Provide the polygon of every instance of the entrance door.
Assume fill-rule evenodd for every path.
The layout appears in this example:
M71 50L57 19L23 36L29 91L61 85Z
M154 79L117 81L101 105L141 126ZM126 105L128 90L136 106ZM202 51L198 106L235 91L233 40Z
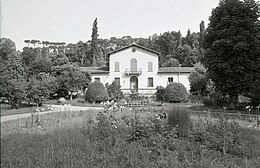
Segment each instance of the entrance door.
M130 87L131 91L136 92L138 91L138 78L136 76L132 76L130 79Z

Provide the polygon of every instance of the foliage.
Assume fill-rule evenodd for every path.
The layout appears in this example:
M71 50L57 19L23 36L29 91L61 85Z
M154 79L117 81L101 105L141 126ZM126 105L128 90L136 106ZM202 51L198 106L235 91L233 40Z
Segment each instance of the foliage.
M171 57L167 60L169 61L167 61L161 66L166 67L179 67L180 65L179 61L177 60L179 59L173 58L172 59L172 55L169 55L168 57ZM166 55L166 60L167 58L167 57Z
M213 107L221 107L221 108L228 105L228 101L230 100L226 99L228 98L224 96L220 93L216 92L214 93L209 96L205 97L202 99L202 103L206 106Z
M171 102L182 102L186 100L188 96L188 93L184 85L180 83L174 83L176 82L168 84L165 90L166 94L165 97L166 95L166 101Z
M66 45L62 42L55 42L43 41L41 42L43 47L39 49L40 41L36 40L25 40L26 44L27 42L29 46L24 48L23 53L24 62L27 64L32 62L32 60L35 60L37 53L34 51L40 49L45 50L45 51L49 57L54 57L58 54L64 54L68 58L69 62L77 63L81 66L103 66L108 64L109 58L107 55L110 52L135 43L138 45L160 52L159 62L160 66L191 66L195 63L201 58L203 54L203 50L201 47L202 42L202 38L204 34L203 25L200 25L201 31L198 33L188 31L186 37L181 35L180 31L165 32L159 35L155 34L152 35L148 38L133 38L130 36L124 36L120 38L112 37L109 39L104 39L98 38L98 33L97 20L96 18L93 24L92 31L91 40L84 42L80 41L75 44L70 43Z
M1 136L1 162L1 167L7 167L10 165L17 167L53 167L61 166L64 167L80 167L87 163L91 167L178 167L211 167L215 168L232 167L236 167L241 168L246 166L248 167L257 168L259 164L259 145L255 142L260 142L257 138L259 131L251 131L246 129L247 132L240 130L240 127L233 123L227 123L220 121L214 125L204 120L198 120L191 131L189 137L178 137L175 128L168 125L166 120L157 119L153 116L147 114L143 119L140 114L127 113L116 115L100 112L94 120L90 115L93 111L87 113L79 112L73 112L74 116L70 117L69 113L58 114L54 113L47 117L42 116L40 119L41 128L26 128L22 129L20 134L13 134ZM222 150L224 145L228 151L223 155L222 152L213 147L214 143L218 145ZM14 123L5 123L4 128L8 128ZM61 119L63 124L56 126ZM71 128L70 124L75 124ZM243 140L244 136L249 136ZM223 143L225 138L227 143ZM40 135L39 132L45 132ZM244 156L248 156L247 160Z
M196 63L194 67L194 71L192 72L191 73L188 78L190 83L190 92L195 95L204 96L208 95L208 92L206 87L207 85L206 69L205 68L201 63Z
M260 10L259 5L253 0L246 1L234 0L222 0L219 4L212 12L209 25L206 31L204 41L205 55L203 59L203 63L207 69L208 75L215 85L215 89L225 95L229 95L231 100L236 104L239 94L248 93L252 86L259 77L260 71L260 62L259 58L260 50L259 48L260 44L260 26L259 22Z
M165 102L166 100L166 90L163 86L159 86L155 89L157 90L155 94L156 96L156 100L159 101Z
M23 75L24 70L21 64L21 58L19 53L15 51L15 46L14 42L9 39L3 38L0 39L1 44L0 51L1 55L0 64L0 97L6 97L13 108L18 108L23 100L25 99L25 94L24 90L26 85L26 81L24 80Z
M259 153L257 155L257 150L259 150L258 146L255 151L253 148L254 148L259 144L255 135L253 135L257 133L254 131L247 130L241 127L238 123L232 122L229 121L224 118L220 117L215 123L208 121L206 122L204 126L199 128L199 127L194 128L192 132L194 140L207 148L212 149L216 151L218 151L224 154L228 154L239 157L248 157L246 158L258 157Z
M50 97L51 93L54 93L57 84L55 78L53 77L49 74L44 73L40 73L37 78L30 78L26 89L26 96L29 101L29 102L33 102L37 104L37 106L41 106L44 100L48 99Z
M123 97L123 93L120 89L121 86L117 85L118 84L114 81L113 80L112 84L109 85L108 82L105 86L108 92L109 100L116 100L118 101L122 99Z
M185 167L210 167L214 168L233 167L243 168L241 167L259 168L259 162L260 146L259 131L246 129L244 130L236 124L218 120L212 123L203 118L194 121L188 137L178 137L176 129L168 124L167 120L162 119L158 119L151 113L139 113L135 111L119 112L114 114L101 112L90 111L86 112L74 112L54 113L40 116L40 127L26 128L26 124L17 124L17 121L2 123L1 128L5 133L1 132L1 167L10 167L10 165L17 167L81 167L87 163L89 167L111 167L115 168L120 167L174 167L178 168ZM223 149L227 149L225 154L217 149ZM22 123L27 119L19 121Z
M68 92L72 93L73 92L77 92L78 90L82 90L85 88L86 88L90 81L90 75L87 73L80 71L80 70L77 64L67 63L65 64L54 66L52 68L52 73L53 75L56 79L58 84L57 93L58 93L60 97L64 97ZM72 98L72 94L70 94L71 100Z
M85 100L91 103L95 102L99 102L99 103L103 101L106 101L108 98L108 92L104 85L102 83L98 82L94 82L90 83L87 90L85 94Z
M168 112L168 122L171 126L176 127L177 135L180 137L188 137L191 128L191 124L190 113L187 111L188 110L177 106Z
M253 86L247 96L251 99L251 102L253 106L259 106L260 104L260 80L256 81L253 85Z
M99 53L98 43L97 45L98 41L98 35L97 18L96 18L93 24L92 32L91 39L92 37L91 44L90 53L92 58L91 61L93 67L98 66L103 66L105 64L104 59L100 52Z
M1 63L3 60L7 60L9 55L10 54L11 54L16 50L15 43L11 40L7 38L1 38L0 41L0 57Z
M190 94L188 97L188 101L191 103L192 103L199 104L197 103L201 104L204 97L203 96L195 95Z

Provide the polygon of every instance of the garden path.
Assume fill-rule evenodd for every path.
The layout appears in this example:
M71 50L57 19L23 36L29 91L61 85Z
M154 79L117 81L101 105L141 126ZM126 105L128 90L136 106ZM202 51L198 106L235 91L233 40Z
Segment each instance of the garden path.
M90 110L101 110L104 108L102 107L82 107L78 106L62 105L48 105L50 106L50 110L48 111L39 112L39 115L43 115L44 114L57 112L68 111L73 111ZM11 115L6 116L2 116L1 118L1 122L12 120L16 120L22 118L30 117L31 115L31 113L25 113L21 114Z

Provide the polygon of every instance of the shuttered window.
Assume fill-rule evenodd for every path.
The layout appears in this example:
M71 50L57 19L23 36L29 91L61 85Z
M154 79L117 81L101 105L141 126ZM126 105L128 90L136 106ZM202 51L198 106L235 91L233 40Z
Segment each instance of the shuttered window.
M131 72L136 72L137 70L137 61L134 57L132 60L131 58L131 65L130 66Z
M169 77L168 79L168 83L173 83L173 77Z
M119 87L120 85L120 78L115 78L115 82Z
M153 70L153 62L148 62L148 72L152 72Z
M119 72L119 62L115 62L115 72Z
M96 78L94 79L96 82L100 82L100 78Z
M153 78L148 78L148 87L153 87Z

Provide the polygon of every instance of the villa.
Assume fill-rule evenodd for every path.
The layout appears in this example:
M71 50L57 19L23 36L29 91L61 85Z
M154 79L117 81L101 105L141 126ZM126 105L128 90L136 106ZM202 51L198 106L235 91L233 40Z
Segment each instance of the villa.
M99 81L105 85L106 83L110 84L114 81L121 86L121 90L125 93L137 92L142 94L150 95L156 93L156 86L161 86L166 87L169 83L173 82L177 82L182 83L186 88L188 92L190 88L188 77L192 71L194 67L159 67L159 57L160 53L144 47L134 44L130 45L122 48L109 53L108 52L109 63L109 67L81 67L81 70L90 72L92 76L92 81Z

